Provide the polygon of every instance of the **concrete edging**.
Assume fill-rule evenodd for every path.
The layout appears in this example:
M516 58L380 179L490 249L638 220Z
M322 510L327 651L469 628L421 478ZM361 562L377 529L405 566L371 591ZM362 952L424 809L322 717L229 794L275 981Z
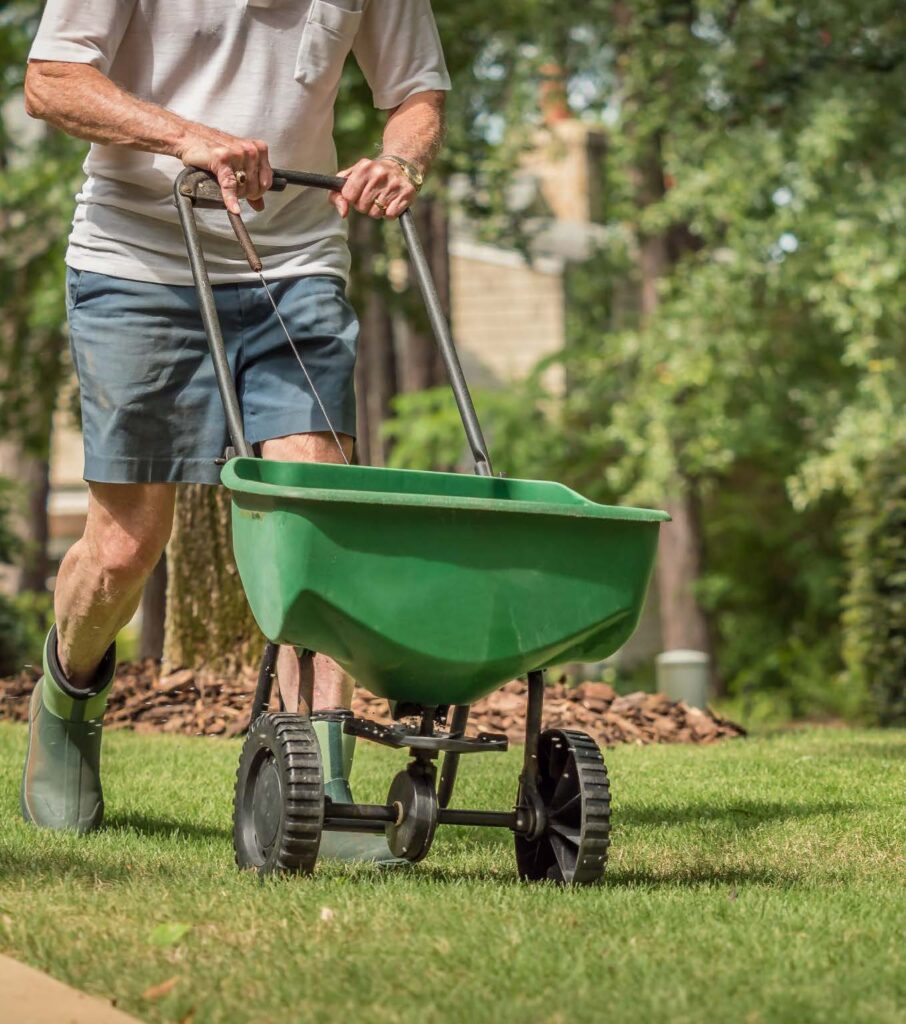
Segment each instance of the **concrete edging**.
M4 955L0 954L0 992L2 996L0 1019L18 1024L142 1024L137 1019L117 1009L107 1000L86 994L63 983L38 970Z

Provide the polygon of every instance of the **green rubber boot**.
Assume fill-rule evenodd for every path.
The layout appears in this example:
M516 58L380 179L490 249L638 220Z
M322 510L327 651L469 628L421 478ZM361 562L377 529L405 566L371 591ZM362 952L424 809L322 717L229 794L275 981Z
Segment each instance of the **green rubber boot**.
M28 743L20 796L20 806L25 820L40 827L84 833L95 829L101 824L104 806L100 775L102 721L115 670L115 645L111 645L98 669L95 682L89 690L74 689L67 681L58 661L56 627L53 626L45 642L43 661L44 674L37 682L30 701Z
M343 732L343 720L352 713L341 711L314 712L311 718L321 751L325 795L336 803L354 803L349 783L355 748L355 737ZM385 836L379 833L335 832L322 832L319 857L332 860L368 862L384 865L402 865L410 863L394 856L388 846Z

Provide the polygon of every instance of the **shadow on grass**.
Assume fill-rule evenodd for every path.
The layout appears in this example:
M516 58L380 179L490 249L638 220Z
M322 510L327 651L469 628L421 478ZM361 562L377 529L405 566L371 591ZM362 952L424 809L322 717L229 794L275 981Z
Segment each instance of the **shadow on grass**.
M607 888L644 888L673 887L692 888L716 886L763 885L775 888L788 888L801 884L802 876L796 871L765 870L757 867L747 868L732 868L703 865L698 867L680 867L675 870L656 871L609 867L600 884Z
M840 745L833 748L831 758L843 760L859 758L869 758L893 761L906 759L906 742L888 742L880 744L873 743ZM902 730L904 737L906 741L906 730Z
M436 884L489 883L504 887L524 885L517 879L512 835L504 830L447 826L439 834L441 842L428 861L402 872L365 869L369 882L390 882L405 876L408 884ZM127 882L142 877L172 877L180 871L172 864L141 864L133 871L129 863L130 854L124 850L122 862L111 856L110 851L92 843L91 837L78 842L69 837L58 844L28 843L16 850L0 849L0 879L26 877L58 882L61 876L94 883L99 879L109 883ZM762 824L866 809L851 803L833 802L809 804L774 801L738 801L728 807L709 805L626 807L614 813L613 825L619 830L650 825L680 826L698 822L712 822L731 830L753 828ZM753 884L789 887L801 883L799 872L702 864L695 867L686 864L659 871L610 865L603 879L603 887L690 887ZM131 812L111 812L99 837L128 832L141 838L182 842L213 841L223 846L223 865L230 863L231 830L227 827ZM448 865L468 849L480 848L493 856L496 868ZM305 879L286 879L305 885Z
M591 891L595 888L652 888L677 887L690 889L723 886L763 885L778 888L788 888L801 884L802 877L795 871L762 870L756 867L746 869L704 865L696 868L680 867L675 870L656 871L627 869L608 867L601 881L587 890ZM427 883L432 884L492 883L496 886L508 888L541 886L559 889L565 888L555 883L543 882L522 882L517 876L514 854L509 850L509 867L502 859L500 873L478 869L451 867L425 862L418 866L417 872L407 873L406 878L410 884ZM393 882L393 876L388 872L380 881ZM570 891L587 891L584 885Z
M726 822L737 828L754 828L765 823L789 820L799 820L827 814L835 814L857 810L866 810L867 806L838 802L798 804L790 801L735 801L732 806L722 806L711 804L698 804L682 806L669 806L621 807L613 812L613 824L618 827L630 827L642 825L682 825L698 822Z
M100 854L98 850L85 846L81 848L69 847L49 848L45 846L9 851L0 850L0 882L6 879L17 880L28 879L29 883L40 885L43 881L52 886L64 880L73 880L93 886L100 881L106 884L127 883L138 878L173 879L175 872L172 865L158 864L151 866L144 864L132 871L131 859L125 854L121 860L111 860L109 853Z
M127 854L120 862L89 848L40 848L0 851L0 881L28 879L30 884L56 884L63 880L95 885L100 881L106 884L127 884L146 879L172 882L179 877L180 867L169 863L141 864L133 870ZM754 885L788 888L801 884L802 878L796 870L730 867L704 864L697 866L679 866L661 871L609 866L598 888L689 888ZM395 889L401 881L408 887L474 884L507 888L544 886L558 888L554 883L525 883L517 878L513 845L502 844L497 869L477 868L446 864L444 855L439 853L417 866L399 869L384 869L362 865L348 877L353 886L358 878L370 888L377 886ZM336 881L337 873L330 871L311 878L289 876L261 880L249 874L255 885L262 881L278 885L311 886ZM228 868L229 852L224 848L223 863L216 866L216 874ZM188 870L197 872L197 865Z
M114 812L106 816L103 831L130 831L143 836L173 839L181 838L197 840L202 839L214 839L231 841L232 833L229 827L213 826L201 824L190 819L183 820L126 812Z

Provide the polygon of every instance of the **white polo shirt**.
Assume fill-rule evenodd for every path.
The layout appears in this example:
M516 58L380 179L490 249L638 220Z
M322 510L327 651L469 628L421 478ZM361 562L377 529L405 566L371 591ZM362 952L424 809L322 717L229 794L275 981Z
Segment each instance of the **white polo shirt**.
M29 58L91 64L129 92L192 120L241 137L263 138L269 145L272 166L334 174L338 166L332 131L342 69L351 50L371 87L376 107L390 110L418 91L450 89L450 83L429 0L48 0ZM93 144L85 163L86 180L79 195L66 260L71 267L135 280L181 285L192 282L172 195L173 182L183 166L178 159L117 146ZM244 214L269 278L326 273L346 277L349 267L346 226L322 191L290 187L283 193L267 193L265 211L256 214L243 203ZM198 211L211 281L224 284L252 278L223 211Z

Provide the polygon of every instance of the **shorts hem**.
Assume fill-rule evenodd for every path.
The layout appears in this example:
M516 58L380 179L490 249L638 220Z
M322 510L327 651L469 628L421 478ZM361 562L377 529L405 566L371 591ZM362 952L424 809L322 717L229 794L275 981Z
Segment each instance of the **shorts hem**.
M216 463L214 457L208 458L143 459L122 457L122 458L85 455L83 477L87 482L119 484L148 483L186 483L219 484L221 467Z
M317 409L301 423L297 415L285 417L269 417L267 421L246 429L246 438L250 444L257 444L271 439L299 434L331 432L331 425L337 434L356 438L356 425L344 416L333 417L330 422Z

